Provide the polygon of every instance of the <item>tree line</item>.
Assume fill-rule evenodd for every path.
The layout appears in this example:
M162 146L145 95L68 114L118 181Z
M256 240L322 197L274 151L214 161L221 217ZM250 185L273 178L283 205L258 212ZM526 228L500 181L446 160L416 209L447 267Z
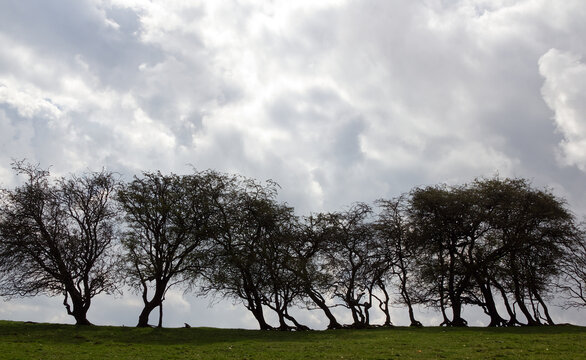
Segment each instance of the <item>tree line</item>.
M372 204L356 203L340 211L297 216L291 206L277 200L278 184L210 170L183 175L146 172L126 182L107 170L53 179L49 171L21 160L12 164L16 174L25 177L21 185L0 192L0 297L45 295L62 296L65 309L79 325L89 325L87 314L93 297L101 293L116 293L127 285L141 296L144 305L136 326L148 326L151 313L158 309L158 327L162 326L164 297L171 287L181 287L201 295L214 294L238 300L252 313L261 330L309 330L289 312L294 306L320 311L328 321L328 328L370 328L373 310L384 314L384 326L392 326L391 305L402 304L408 312L411 326L421 326L412 309L416 304L439 309L445 326L467 326L461 312L464 306L479 306L490 319L489 326L507 326L553 324L547 303L555 294L564 297L566 307L586 307L586 242L582 225L578 223L564 201L546 189L537 189L524 179L495 178L477 179L467 185L418 187L396 198L379 200ZM332 309L341 306L351 315L352 323L342 325ZM275 313L278 324L268 324L267 312Z

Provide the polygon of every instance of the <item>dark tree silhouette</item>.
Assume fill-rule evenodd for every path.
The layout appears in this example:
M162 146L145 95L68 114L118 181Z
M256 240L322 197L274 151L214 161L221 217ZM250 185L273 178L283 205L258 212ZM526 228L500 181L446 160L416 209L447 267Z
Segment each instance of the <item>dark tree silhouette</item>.
M50 182L50 172L20 161L12 165L17 174L26 176L24 184L12 190L2 189L2 203L0 209L0 292L3 296L32 296L42 293L65 296L63 302L68 314L74 317L78 325L89 325L87 314L94 296L103 292L110 293L116 290L116 283L114 279L114 267L109 256L116 238L117 219L111 197L118 185L113 175L106 171L87 173L79 177L73 176Z
M492 216L488 220L491 224L490 238L498 242L496 247L504 250L500 262L492 267L498 271L492 280L512 295L514 300L526 319L528 325L539 325L544 321L549 324L554 324L545 301L547 294L554 290L553 281L559 275L565 261L568 248L574 248L579 235L573 215L566 209L565 202L546 190L535 189L524 179L494 179L477 183L478 188L482 185L492 186L499 199L492 212Z
M270 215L277 226L272 236L264 237L257 247L262 271L266 275L267 283L263 293L263 303L277 314L279 325L278 330L310 330L307 326L300 324L289 312L290 307L302 297L303 287L301 280L289 265L293 256L297 243L296 239L298 226L297 219L293 214L293 209L285 206L269 203ZM288 324L287 320L293 324Z
M554 281L564 269L570 249L579 249L577 242L579 235L573 215L567 210L563 200L556 197L550 192L533 188L525 179L478 179L471 184L451 187L441 186L415 189L411 194L409 213L415 234L414 245L421 255L419 262L419 280L424 286L420 293L428 304L434 304L440 308L444 317L444 324L454 326L467 325L460 315L462 304L480 305L491 319L489 326L521 325L510 298L525 317L527 325L554 324L545 301L554 288ZM506 320L499 314L496 306L495 293L501 295L510 319ZM448 305L451 309L453 318L449 319L445 311Z
M411 287L411 283L413 279L416 254L409 237L411 234L407 213L407 196L403 195L399 197L391 200L379 200L377 203L381 210L376 221L376 228L382 244L390 252L387 256L388 261L392 267L388 277L397 277L399 281L399 289L402 301L407 307L411 326L421 327L422 325L415 317L413 308L414 302ZM388 299L388 295L383 283L381 287L386 299ZM385 307L388 313L388 303Z
M327 229L326 220L322 214L303 217L303 221L299 222L290 255L285 262L286 267L293 273L300 287L301 297L305 299L306 304L308 308L320 308L328 320L328 329L339 329L343 327L337 320L332 312L327 300L333 295L332 291L334 280L333 273L326 271L325 263L325 256L327 248Z
M383 266L387 268L387 264L379 262L379 258L377 253L378 245L376 235L370 219L372 212L371 207L363 203L356 203L344 212L331 213L324 215L327 228L327 240L324 259L324 264L326 271L331 272L333 276L332 291L335 298L341 300L341 304L350 310L353 321L352 327L360 328L370 326L370 321L369 311L372 306L374 285L380 280L384 272L376 271L376 266Z
M214 199L215 222L216 234L214 238L212 252L215 260L206 269L204 275L206 280L202 289L204 293L211 292L241 300L258 322L261 330L274 329L266 321L263 306L274 299L274 308L284 321L286 309L290 301L290 295L282 293L289 290L283 284L279 284L280 270L274 267L267 269L267 263L274 254L262 253L270 250L270 244L282 238L282 226L286 225L291 212L291 208L276 203L277 185L272 182L261 184L251 179L236 176L224 178L221 195Z
M586 307L586 238L583 231L582 236L577 240L575 245L566 249L566 256L561 269L561 277L558 283L558 287L566 299L565 307Z
M174 285L193 280L199 274L208 255L207 248L213 233L210 220L213 216L212 202L218 185L221 181L221 176L213 172L202 172L189 175L165 175L159 173L145 173L124 186L118 193L118 199L126 215L128 228L122 241L125 252L123 259L126 265L124 270L128 284L140 292L144 305L143 309L139 316L137 327L148 327L149 314L159 306L159 319L158 326L162 327L162 308L166 292Z
M162 327L164 297L172 286L194 289L241 301L254 316L262 330L307 330L289 311L300 304L324 314L330 330L344 327L365 328L371 326L371 312L378 307L384 316L383 326L392 326L391 301L407 305L411 326L422 326L414 315L413 304L422 304L440 309L445 326L467 326L461 310L466 306L480 306L490 318L489 326L508 326L554 324L547 303L558 290L566 299L565 307L586 307L586 230L577 225L564 200L553 195L551 191L534 188L527 180L491 178L455 186L440 185L417 188L393 200L377 200L378 214L366 203L356 203L344 210L297 218L292 207L277 201L278 184L270 181L263 183L240 176L207 171L181 176L147 172L122 185L111 172L101 171L52 180L48 171L21 161L13 163L13 169L26 180L18 187L0 190L0 296L62 295L67 312L81 325L90 325L87 316L94 295L116 292L120 278L140 294L144 304L136 326L147 327L152 310L159 309L158 326ZM350 313L353 323L342 326L334 316L333 307L345 307ZM267 322L265 311L273 311L279 323L273 327Z
M410 213L411 223L414 229L414 246L419 255L418 262L420 271L419 275L422 283L428 285L424 292L418 291L425 296L422 298L440 308L444 320L441 325L454 326L466 326L468 322L461 317L462 306L465 302L465 293L471 288L471 275L459 260L463 250L465 237L463 226L468 224L467 218L469 203L460 200L461 188L448 188L444 186L418 188L412 191L410 201ZM450 320L446 311L449 306L453 315Z

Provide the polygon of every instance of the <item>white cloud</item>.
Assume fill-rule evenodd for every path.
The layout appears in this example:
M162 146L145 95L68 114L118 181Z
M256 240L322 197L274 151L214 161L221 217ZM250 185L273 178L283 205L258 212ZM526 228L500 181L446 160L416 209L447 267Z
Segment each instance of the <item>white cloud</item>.
M574 165L586 172L586 64L581 57L570 52L565 52L555 49L551 49L539 59L539 72L545 79L542 89L544 99L548 105L555 113L554 118L558 131L564 136L564 140L559 144L561 162L566 165Z
M14 87L11 81L7 81L7 79L0 79L0 102L16 109L19 115L26 118L31 118L39 116L54 119L58 118L62 113L58 106L57 106L43 96L43 94L36 89L21 89Z

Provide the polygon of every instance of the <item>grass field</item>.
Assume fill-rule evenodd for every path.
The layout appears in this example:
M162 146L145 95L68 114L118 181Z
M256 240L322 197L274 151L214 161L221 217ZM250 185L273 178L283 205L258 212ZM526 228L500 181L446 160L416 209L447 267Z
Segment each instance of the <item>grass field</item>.
M491 329L483 328L427 328L417 329L401 327L389 329L318 331L304 332L264 332L252 330L201 328L162 329L94 326L90 327L79 327L72 325L44 324L28 324L20 322L0 321L0 359L240 359L586 359L586 328L572 326L508 328Z

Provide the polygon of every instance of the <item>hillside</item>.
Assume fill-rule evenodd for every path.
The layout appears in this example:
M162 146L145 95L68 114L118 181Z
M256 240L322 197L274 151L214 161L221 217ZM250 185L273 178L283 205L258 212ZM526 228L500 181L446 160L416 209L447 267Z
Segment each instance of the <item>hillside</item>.
M0 359L34 358L39 359L204 359L412 359L484 359L488 358L509 359L529 358L534 359L585 359L586 328L573 326L506 328L443 328L433 327L420 329L401 327L387 329L286 332L205 328L179 328L163 329L93 326L89 327L57 324L33 324L18 322L0 321Z

